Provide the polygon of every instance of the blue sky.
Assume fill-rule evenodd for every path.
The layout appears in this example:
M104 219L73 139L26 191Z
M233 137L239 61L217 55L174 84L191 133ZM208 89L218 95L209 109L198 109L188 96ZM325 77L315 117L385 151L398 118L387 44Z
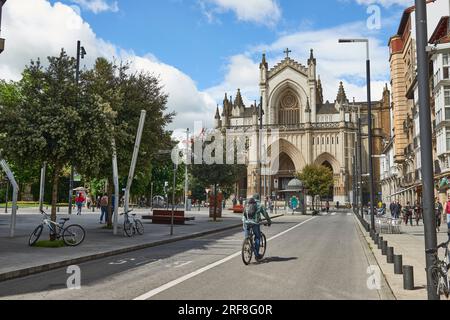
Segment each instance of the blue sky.
M331 28L343 24L367 19L367 6L358 4L353 1L324 0L312 1L280 0L278 4L282 11L282 17L276 25L266 25L249 21L239 21L232 10L221 14L216 14L213 21L209 21L202 9L201 1L193 0L118 0L119 11L96 13L82 9L82 16L91 26L99 37L110 41L123 48L133 49L138 56L151 53L166 63L175 66L192 77L198 84L200 91L221 83L223 76L223 69L228 57L239 54L253 46L276 41L280 36L300 31ZM391 6L387 8L380 6L383 15L400 17L404 6ZM396 26L388 25L381 29L378 37L386 41L396 30ZM70 0L64 3L73 4Z
M81 39L88 53L85 64L90 66L98 55L131 61L135 69L152 72L160 77L169 95L169 108L179 114L170 129L192 127L195 120L203 120L207 125L211 125L217 103L221 102L225 92L234 96L237 88L241 89L247 104L258 97L258 67L262 52L266 52L271 66L282 60L284 47L291 48L293 58L304 64L309 56L309 48L314 48L318 63L318 71L324 83L325 99L334 100L340 80L344 81L348 96L359 100L365 97L364 47L337 45L338 37L370 37L372 50L374 99L381 98L381 91L385 83L389 81L388 38L396 32L402 12L413 1L409 0L323 0L317 1L275 0L13 0L7 2L4 11L2 36L9 39L8 48L0 57L0 77L17 80L23 67L31 59L56 54L63 46L70 54L74 54L76 40ZM370 16L366 11L371 4L376 5L381 14L381 28L369 29L367 23Z

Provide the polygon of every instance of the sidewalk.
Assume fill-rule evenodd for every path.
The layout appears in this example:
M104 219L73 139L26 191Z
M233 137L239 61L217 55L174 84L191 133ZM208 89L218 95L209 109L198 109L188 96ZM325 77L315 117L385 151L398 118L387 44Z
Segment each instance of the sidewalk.
M403 255L403 265L409 265L414 267L415 290L409 291L403 289L403 275L394 275L394 264L387 264L387 257L382 255L381 252L370 237L370 236L362 227L358 220L358 225L360 226L367 241L370 245L380 267L395 296L399 300L427 300L427 286L426 273L425 250L424 227L422 222L419 227L415 226L401 226L401 230L402 234L381 234L384 240L388 241L388 246L394 248L394 255ZM438 244L448 240L447 229L444 225L438 235Z
M82 216L70 215L66 214L68 208L62 209L57 218L70 217L68 224L80 224L86 229L86 238L82 245L74 248L66 247L54 249L28 247L28 237L41 220L41 216L36 209L20 209L17 216L16 235L13 239L9 238L10 214L0 213L0 281L83 262L99 258L159 245L229 229L236 228L242 225L241 216L226 210L219 222L212 222L207 211L196 211L188 212L187 216L195 216L195 220L181 226L174 226L174 236L170 237L170 225L156 225L144 219L145 235L131 238L123 236L122 226L123 218L119 217L119 232L117 236L113 236L113 231L102 229L105 225L99 223L100 212L91 213L85 210ZM136 209L138 217L143 214L149 214L150 210ZM44 229L41 239L48 239L48 229Z

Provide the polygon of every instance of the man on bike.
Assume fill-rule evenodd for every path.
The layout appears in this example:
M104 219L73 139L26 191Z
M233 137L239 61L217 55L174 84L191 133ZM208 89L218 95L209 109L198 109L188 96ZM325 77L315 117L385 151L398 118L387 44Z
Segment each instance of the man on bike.
M244 220L246 236L249 229L252 228L253 232L255 236L255 255L258 260L260 258L259 253L260 246L261 232L260 224L262 220L262 214L267 221L268 226L270 227L272 223L269 215L265 207L261 205L259 195L255 195L251 198L250 198L244 211L243 222Z

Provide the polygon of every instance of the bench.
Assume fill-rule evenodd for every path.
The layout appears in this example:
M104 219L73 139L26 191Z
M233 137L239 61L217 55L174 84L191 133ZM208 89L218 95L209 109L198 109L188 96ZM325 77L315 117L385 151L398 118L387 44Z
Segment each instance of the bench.
M153 225L154 224L171 224L172 215L172 211L170 210L153 210L153 215L149 215L143 216L141 217L145 220L152 220ZM187 221L191 221L195 220L195 217L186 217L184 211L174 211L174 224L177 225L184 225Z

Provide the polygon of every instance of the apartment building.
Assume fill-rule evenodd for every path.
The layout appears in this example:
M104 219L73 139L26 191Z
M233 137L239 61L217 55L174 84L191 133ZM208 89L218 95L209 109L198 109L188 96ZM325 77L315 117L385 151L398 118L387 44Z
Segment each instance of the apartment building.
M415 6L406 9L401 18L397 34L389 39L392 96L391 115L392 122L391 137L387 141L383 152L384 156L381 162L381 185L384 202L399 201L403 203L420 201L422 194L421 155L420 140L420 107L418 101L417 65ZM428 28L430 39L434 35L438 24L443 24L442 17L450 12L450 0L428 0L427 4L428 18ZM435 102L434 95L431 101L433 128L437 128ZM433 143L436 158L438 148L442 148L439 142L442 137L435 132ZM433 71L430 75L430 84L433 89L433 83ZM445 129L439 133L446 135Z

